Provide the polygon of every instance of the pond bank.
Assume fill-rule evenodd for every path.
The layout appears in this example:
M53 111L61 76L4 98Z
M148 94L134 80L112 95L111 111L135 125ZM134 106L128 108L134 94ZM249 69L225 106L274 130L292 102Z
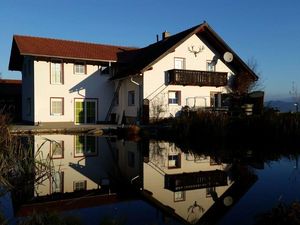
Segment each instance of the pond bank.
M118 129L118 125L112 124L105 124L79 125L71 124L65 125L67 124L61 125L57 124L37 125L39 126L32 125L16 124L14 125L10 125L10 133L13 134L33 134L48 133L46 134L53 133L67 134L80 133L88 133L100 135L107 134L115 131Z

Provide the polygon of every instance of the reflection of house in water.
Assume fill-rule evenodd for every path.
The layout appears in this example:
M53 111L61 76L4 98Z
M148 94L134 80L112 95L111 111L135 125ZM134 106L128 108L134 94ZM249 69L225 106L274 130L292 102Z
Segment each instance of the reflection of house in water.
M36 189L36 196L43 196L54 193L66 193L85 190L100 189L109 183L108 176L106 172L109 167L111 162L107 144L104 138L100 139L93 136L54 135L34 136L36 159L41 162L50 163L51 170L48 177L44 177L43 181L37 184Z
M33 203L42 203L43 205L40 204L42 210L48 207L58 210L64 210L91 206L97 204L115 202L116 198L111 187L110 176L108 172L114 170L113 156L109 144L106 139L93 136L61 135L44 135L40 136L34 136L34 149L36 164L36 182L34 186L34 196L29 196L21 200L28 204L21 207L18 214L23 215L30 214L32 210L39 211L38 206ZM72 200L77 197L82 197L73 202ZM64 199L65 205L61 200ZM84 196L89 198L82 198ZM71 203L67 200L71 200Z
M128 224L135 224L137 217L141 222L150 221L154 223L164 224L158 222L171 215L180 220L178 222L187 221L191 223L199 223L206 220L205 218L217 217L220 212L237 201L236 192L242 197L249 185L237 190L237 183L232 172L232 165L221 162L211 157L203 155L183 152L172 143L157 141L148 141L136 142L91 136L61 135L34 136L34 147L36 160L40 163L36 165L37 172L36 177L38 181L35 185L34 200L29 201L18 210L18 216L30 215L33 211L43 211L49 208L61 211L79 210L84 209L86 224L96 224L90 221L96 217L87 215L87 211L98 206L97 216L97 225L106 212L115 215L115 209L120 208L121 212L128 216ZM132 185L137 186L145 198L142 200ZM51 169L45 172L41 169L44 165ZM147 202L154 203L150 206Z
M224 197L224 193L229 191L234 183L231 177L231 165L219 162L208 156L202 155L196 155L192 153L184 153L172 143L162 142L150 142L149 149L149 158L146 159L143 165L143 186L144 192L148 198L164 208L174 210L174 214L178 217L190 223L197 223L201 217L215 205L215 202ZM232 204L233 197L229 196L223 199L226 206Z
M140 174L142 163L141 165L142 159L142 155L140 149L140 144L136 142L124 140L114 140L112 139L111 145L114 152L116 152L116 158L115 158L119 168L120 168L120 174L128 180L131 180L136 178Z
M163 224L163 219L162 212L145 201L140 199L140 195L135 195L118 192L121 191L126 191L126 181L135 179L141 170L143 162L139 149L142 144L128 141L122 141L111 138L88 136L60 135L45 135L41 136L34 136L34 147L36 159L38 163L36 180L39 175L44 175L35 186L35 194L21 204L16 213L17 217L22 217L30 215L34 212L43 212L52 210L70 215L79 216L84 224L101 224L101 219L110 218L115 222L122 218L126 219L126 224L143 224L147 221L151 224ZM39 172L41 165L47 165L51 170L41 173ZM174 224L178 223L171 218L168 218Z

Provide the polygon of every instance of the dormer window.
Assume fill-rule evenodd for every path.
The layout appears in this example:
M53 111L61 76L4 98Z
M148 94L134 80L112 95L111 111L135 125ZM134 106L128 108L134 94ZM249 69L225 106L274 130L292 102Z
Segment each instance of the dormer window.
M74 74L86 74L86 64L82 63L75 63L74 66Z

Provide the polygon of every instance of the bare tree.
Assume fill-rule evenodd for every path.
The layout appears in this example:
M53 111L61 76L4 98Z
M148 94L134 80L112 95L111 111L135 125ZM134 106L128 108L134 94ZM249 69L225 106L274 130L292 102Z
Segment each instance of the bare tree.
M154 120L159 120L159 119L166 111L165 103L165 99L164 94L160 94L160 95L151 100L151 106L150 110L151 116Z
M293 80L292 84L292 88L289 92L289 93L292 97L293 99L294 105L296 108L296 112L298 112L298 107L300 99L300 96L299 95L297 86Z
M256 81L253 76L246 72L239 74L233 75L229 78L229 82L230 90L234 93L240 95L246 94L251 92L254 91L263 90L264 88L263 83L261 78L261 74L258 70L258 64L256 60L252 57L251 59L247 60L247 64L250 69L259 77Z
M248 90L248 92L255 91L261 91L265 89L263 76L262 75L261 71L259 71L259 66L256 59L253 57L251 57L251 58L247 60L247 64L250 69L258 76L258 78L257 80L252 82L249 87Z

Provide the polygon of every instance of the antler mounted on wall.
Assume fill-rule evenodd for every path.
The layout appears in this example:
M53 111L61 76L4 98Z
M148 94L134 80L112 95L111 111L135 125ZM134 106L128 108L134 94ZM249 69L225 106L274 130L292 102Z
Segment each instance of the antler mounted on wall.
M196 49L198 50L194 49L195 46L192 45L191 47L188 47L188 49L192 54L193 52L196 58L198 56L196 55L204 50L204 46L200 46Z

